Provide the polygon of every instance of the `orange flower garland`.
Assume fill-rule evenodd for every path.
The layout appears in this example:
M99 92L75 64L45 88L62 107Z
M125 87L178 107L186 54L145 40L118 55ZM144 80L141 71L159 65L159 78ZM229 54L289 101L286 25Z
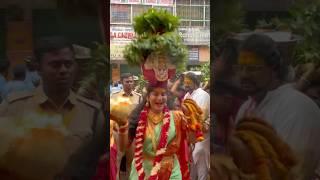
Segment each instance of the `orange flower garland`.
M256 161L254 162L255 166L255 170L254 170L257 180L272 180L274 175L282 180L289 180L289 173L292 168L297 164L296 159L291 150L289 146L280 139L277 135L274 129L268 124L262 120L255 118L245 118L239 122L234 135L242 140L249 148L253 156ZM276 174L272 174L272 170L274 170Z
M135 140L136 146L134 154L135 164L137 172L138 172L139 180L145 180L145 174L143 166L143 146L144 138L146 130L147 122L147 116L149 109L148 107L145 107L141 113L140 115L140 119L138 125ZM166 150L166 148L168 141L168 133L170 125L170 114L169 110L166 106L164 109L164 116L163 123L161 131L160 138L158 146L154 160L153 165L149 179L152 180L157 180L159 175L158 173L161 167L160 163Z

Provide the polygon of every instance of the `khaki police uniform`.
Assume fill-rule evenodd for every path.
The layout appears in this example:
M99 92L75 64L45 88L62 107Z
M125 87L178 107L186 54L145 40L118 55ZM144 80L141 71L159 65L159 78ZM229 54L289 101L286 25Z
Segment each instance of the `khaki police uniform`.
M103 151L91 148L106 148L107 144L100 144L106 142L106 125L103 112L99 103L80 96L71 91L64 103L61 107L57 107L45 94L42 87L40 87L30 92L19 92L11 94L0 106L0 117L18 118L22 118L34 115L31 117L55 117L58 119L62 120L69 133L66 137L66 143L67 157L75 156L73 155L78 153L77 157L73 157L73 161L66 161L66 166L72 167L74 172L74 168L82 168L81 156L85 156L90 152L99 152ZM97 146L90 148L84 146L89 144ZM92 159L93 160L86 159L84 163L91 161L97 161ZM84 175L86 172L83 172L83 177Z
M141 94L140 94L136 92L132 91L130 95L127 95L124 91L123 89L117 92L112 93L110 97L110 99L117 100L115 99L122 98L126 98L130 99L131 102L135 104L139 104L142 100L142 98Z

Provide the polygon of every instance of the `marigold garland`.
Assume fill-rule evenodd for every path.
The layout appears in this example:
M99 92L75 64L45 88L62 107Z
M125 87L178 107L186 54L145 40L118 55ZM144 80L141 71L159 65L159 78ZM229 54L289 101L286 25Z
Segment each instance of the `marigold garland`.
M278 137L275 131L272 126L261 120L256 118L245 118L240 121L237 127L234 135L242 140L249 148L253 154L256 161L255 164L256 178L260 180L272 180L271 172L271 168L275 168L274 169L278 178L282 180L288 180L290 170L297 164L296 159L291 150L289 146Z
M254 123L256 122L248 122L240 124L239 124L236 129L239 130L251 130L261 135L267 139L273 146L275 150L279 156L279 158L284 164L287 168L290 167L294 166L297 162L295 156L289 146L280 139L277 135L277 134L274 130L262 125L260 122ZM256 120L259 121L264 121L262 120Z
M147 123L147 115L149 110L148 106L147 108L146 106L140 114L140 118L138 123L137 132L136 130L135 145L136 145L134 154L135 164L137 172L138 172L139 180L145 180L145 174L143 166L143 146L146 129ZM158 173L161 167L160 163L166 150L166 148L168 141L168 133L170 125L170 114L169 110L166 106L164 109L164 116L163 123L161 131L160 138L155 158L154 157L153 166L149 179L152 180L157 180L158 178Z
M288 171L288 169L280 162L279 157L275 151L272 145L262 136L254 132L251 131L247 131L245 132L257 139L260 144L260 145L270 160L277 173L280 177L280 178L284 180L287 179Z
M268 165L267 155L264 152L258 141L247 133L243 131L237 131L235 135L245 142L245 144L249 146L250 150L251 150L256 161L255 163L256 167L255 167L256 174L257 179L262 180L272 180L271 174Z
M185 99L182 103L182 108L184 112L185 117L188 122L188 128L195 132L196 134L197 141L201 141L204 139L202 131L203 125L203 113L202 109L198 106L194 100L190 99Z

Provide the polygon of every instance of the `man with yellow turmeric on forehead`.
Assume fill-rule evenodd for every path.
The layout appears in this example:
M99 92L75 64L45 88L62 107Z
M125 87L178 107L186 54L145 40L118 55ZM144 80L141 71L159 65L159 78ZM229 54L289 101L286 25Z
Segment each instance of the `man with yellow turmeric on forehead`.
M189 98L194 100L204 113L204 127L205 137L204 141L196 143L192 152L193 162L191 168L191 179L206 180L208 176L210 164L209 159L210 161L210 141L209 134L210 120L209 116L210 112L210 95L200 87L200 81L196 74L191 72L184 75L184 87L187 93L184 98L185 100Z
M320 111L315 103L310 99L294 88L292 84L285 83L285 79L287 74L287 66L283 61L275 42L269 36L260 34L252 34L241 44L238 61L234 68L240 80L240 85L243 90L250 97L240 108L237 115L237 121L242 118L252 116L262 119L271 124L278 134L292 149L299 159L300 166L298 179L310 179L314 172L320 161L320 146L316 146L318 141L317 139L320 135Z

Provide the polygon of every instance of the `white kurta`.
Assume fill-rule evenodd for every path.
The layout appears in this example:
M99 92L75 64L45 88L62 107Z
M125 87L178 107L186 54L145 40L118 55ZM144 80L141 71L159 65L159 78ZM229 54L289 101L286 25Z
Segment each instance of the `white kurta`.
M204 141L196 143L194 149L192 153L193 163L191 167L191 179L194 180L207 180L208 178L209 171L210 165L210 136L208 132L205 136L205 137ZM187 93L184 98L184 99L189 98L194 100L197 104L203 111L205 114L205 121L207 126L209 127L210 117L209 119L210 111L210 96L207 92L200 88L198 88L190 94L191 93Z
M310 98L298 91L290 84L287 84L267 93L266 97L262 100L260 104L253 106L253 99L249 98L240 108L237 115L237 121L244 116L246 111L248 111L264 119L273 126L282 139L288 143L293 150L298 156L302 163L301 175L303 175L305 179L310 179L320 161L320 145L318 144L320 136L320 110L314 102Z

